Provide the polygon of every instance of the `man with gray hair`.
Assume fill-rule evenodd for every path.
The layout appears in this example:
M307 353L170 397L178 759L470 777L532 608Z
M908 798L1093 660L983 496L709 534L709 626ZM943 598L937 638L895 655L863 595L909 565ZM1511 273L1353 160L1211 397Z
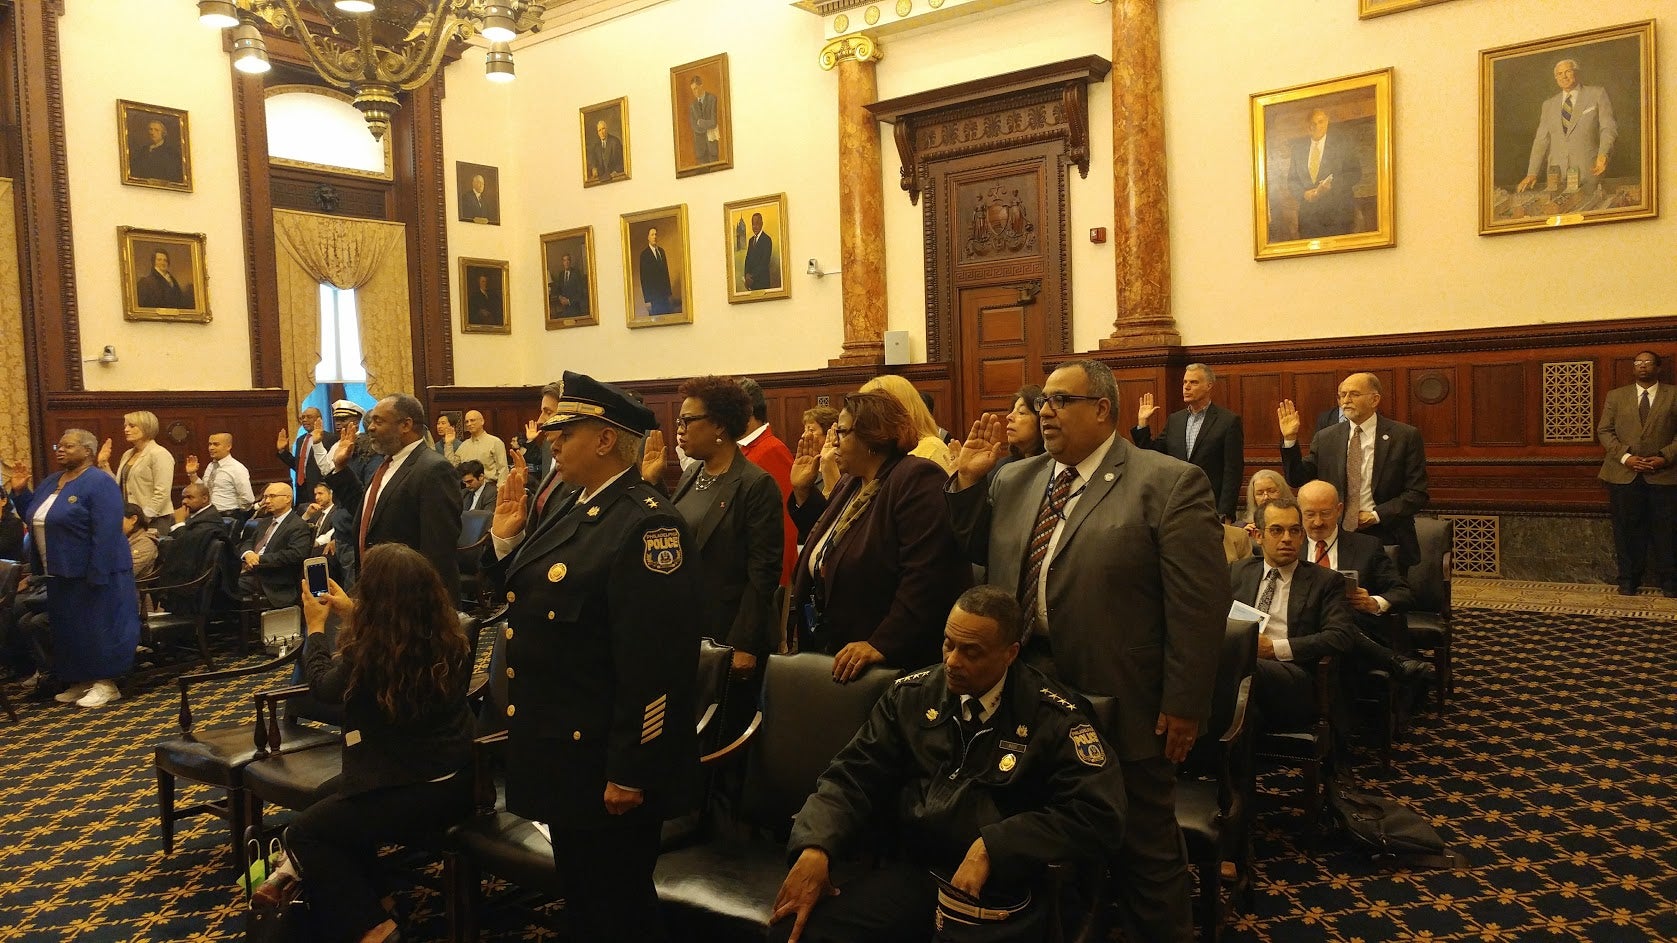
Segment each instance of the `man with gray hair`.
M1244 438L1242 420L1238 415L1212 402L1217 374L1206 364L1194 363L1185 367L1181 395L1186 407L1169 415L1163 438L1153 438L1149 420L1158 410L1151 393L1141 395L1131 436L1137 447L1153 449L1197 466L1205 473L1211 485L1218 512L1224 523L1233 523L1244 470Z
M1560 92L1543 102L1525 177L1516 185L1519 193L1531 189L1550 167L1556 168L1562 188L1566 187L1570 171L1577 170L1580 188L1592 189L1606 172L1610 153L1618 134L1610 99L1603 87L1580 84L1580 69L1576 60L1568 58L1555 63L1554 77Z

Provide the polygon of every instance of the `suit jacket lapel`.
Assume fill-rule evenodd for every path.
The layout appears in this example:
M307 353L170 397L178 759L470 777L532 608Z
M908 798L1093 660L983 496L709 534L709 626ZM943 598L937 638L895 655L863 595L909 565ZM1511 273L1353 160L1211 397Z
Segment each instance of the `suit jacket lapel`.
M722 475L715 485L719 489L711 505L695 529L695 535L698 548L702 549L725 516L729 502L733 501L740 486L740 462L746 461L742 454L735 457L735 463Z
M1677 396L1677 389L1670 384L1661 382L1656 396L1651 399L1647 422L1641 424L1641 435L1646 437L1659 416L1673 408L1673 398ZM1633 416L1640 401L1640 390L1633 388L1633 394L1631 404Z
M376 502L373 509L373 516L369 523L369 528L375 525L383 512L389 505L385 499L387 495L410 475L423 456L417 453L426 446L422 442L399 468L380 483L379 493L374 496ZM383 462L389 462L390 458L385 458Z
M1087 482L1081 495L1071 513L1055 546L1055 556L1063 553L1082 523L1092 511L1112 490L1122 478L1130 447L1122 438L1115 437L1111 447L1092 481Z
M1389 430L1393 421L1381 415L1377 420L1375 428L1374 459L1371 480L1371 494L1376 489L1381 474L1389 465L1392 446Z
M1212 440L1218 433L1218 427L1223 421L1224 411L1214 403L1207 406L1199 432L1195 439L1195 449L1189 451L1187 458L1191 461L1198 446ZM1184 428L1184 440L1186 443L1186 428ZM1183 426L1187 427L1185 418Z

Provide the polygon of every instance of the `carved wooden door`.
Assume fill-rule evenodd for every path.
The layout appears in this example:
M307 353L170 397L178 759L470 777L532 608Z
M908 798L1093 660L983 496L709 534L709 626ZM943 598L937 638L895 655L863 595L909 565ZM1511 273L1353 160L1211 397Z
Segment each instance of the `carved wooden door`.
M964 392L961 412L951 430L964 437L972 420L984 411L1004 414L1012 408L1015 393L1026 383L1041 383L1039 364L1042 356L1042 317L1038 305L1021 302L1021 290L1007 285L965 288L959 290L960 348L963 355L960 362L959 388Z

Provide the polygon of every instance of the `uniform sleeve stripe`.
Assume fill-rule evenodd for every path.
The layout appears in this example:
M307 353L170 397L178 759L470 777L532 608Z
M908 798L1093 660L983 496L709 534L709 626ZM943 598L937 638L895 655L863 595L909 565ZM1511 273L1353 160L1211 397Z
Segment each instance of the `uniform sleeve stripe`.
M665 705L667 699L667 695L662 695L646 705L645 712L646 716L652 714L654 711L662 709Z
M666 715L661 711L653 717L647 718L643 724L643 730L662 724Z
M644 734L640 741L642 745L646 744L660 736L662 732L662 728L661 725L658 729L646 734Z

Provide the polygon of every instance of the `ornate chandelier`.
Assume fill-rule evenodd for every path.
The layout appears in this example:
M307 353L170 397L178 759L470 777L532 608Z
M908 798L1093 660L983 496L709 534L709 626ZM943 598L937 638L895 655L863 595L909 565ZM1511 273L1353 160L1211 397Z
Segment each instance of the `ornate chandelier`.
M436 73L449 42L481 34L490 44L485 73L491 81L511 81L515 74L509 44L518 33L538 31L547 5L546 0L197 0L202 24L234 31L231 56L235 68L251 74L265 73L271 68L257 20L299 42L313 67L328 83L353 95L353 105L363 113L374 139L382 139L400 103L396 93L423 86Z

